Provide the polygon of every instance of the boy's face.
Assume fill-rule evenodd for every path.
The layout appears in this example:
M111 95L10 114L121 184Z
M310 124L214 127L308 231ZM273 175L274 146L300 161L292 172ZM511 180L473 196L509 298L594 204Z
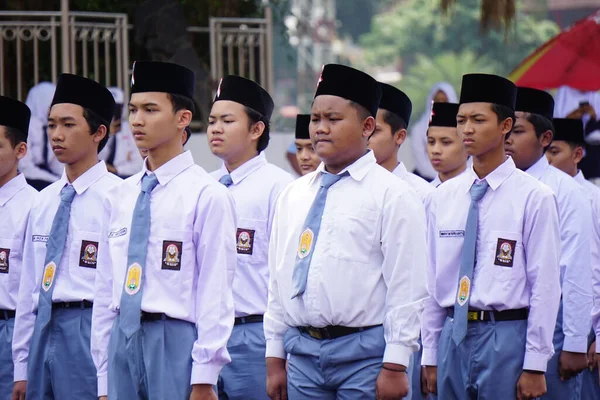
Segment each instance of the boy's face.
M391 127L388 123L385 122L385 113L388 112L379 108L376 118L376 125L375 132L369 137L368 146L373 151L377 161L377 163L381 164L392 158L396 158L399 145L403 143L405 138L405 133L400 137L400 132L392 132Z
M551 165L570 175L576 174L578 169L577 164L581 161L583 154L582 146L573 146L565 141L553 141L546 153L546 157Z
M528 121L526 113L520 112L516 112L516 122L513 131L505 143L505 148L506 154L512 157L518 169L525 171L539 160L543 154L544 145L542 142L543 137L537 138L534 126Z
M309 130L314 149L320 159L324 161L326 165L341 165L353 162L366 152L368 138L373 132L375 128L375 119L370 116L364 120L360 118L357 108L352 105L350 101L341 97L330 95L320 95L314 99L311 112L311 121L309 125Z
M314 151L312 144L310 139L295 139L296 151L296 156L302 175L305 175L316 170L319 165L321 161Z
M64 103L60 104L56 104L51 107L48 119L48 134L53 152L59 162L68 165L72 164L92 154L97 154L98 150L98 145L107 133L103 128L92 134L90 127L84 116L84 111L82 107L76 104Z
M214 103L211 109L207 130L207 137L210 148L213 154L222 159L228 161L233 161L244 157L245 154L257 150L257 141L262 133L258 123L252 125L243 105L233 101L221 100Z
M132 94L129 104L129 123L137 147L143 149L152 150L174 140L180 140L179 132L185 128L191 121L192 113L188 110L180 110L173 113L173 104L166 93L158 92L144 92Z
M499 123L497 114L493 112L490 103L478 102L480 103L469 103L461 104L457 116L457 131L465 149L468 154L477 157L485 154L503 145L505 135L509 132L512 125L512 120L508 119Z
M0 179L5 176L13 170L21 159L24 157L27 151L27 146L25 142L20 142L14 147L6 135L7 131L5 126L0 125Z
M427 150L430 162L435 170L439 173L448 173L457 169L466 164L468 156L464 147L457 133L457 129L452 127L445 127L433 126L428 128L427 135Z

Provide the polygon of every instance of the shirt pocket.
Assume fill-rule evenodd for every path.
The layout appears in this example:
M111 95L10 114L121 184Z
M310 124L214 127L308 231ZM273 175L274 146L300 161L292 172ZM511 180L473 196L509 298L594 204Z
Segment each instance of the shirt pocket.
M236 247L239 260L244 263L267 265L268 243L269 240L266 220L258 219L238 218L238 226L236 234Z
M4 284L9 282L12 283L18 282L20 274L20 272L17 268L17 260L22 259L22 242L18 240L0 238L0 283Z
M147 257L145 269L150 269L155 278L158 280L157 284L166 284L171 286L178 285L193 278L196 254L193 243L193 236L191 231L184 231L160 228L156 230L149 239Z
M84 276L92 280L92 285L95 278L95 270L97 266L97 259L99 248L99 244L101 235L100 232L82 231L78 231L73 234L69 247L69 269L75 276Z
M484 268L496 279L503 282L510 281L524 269L524 252L521 234L517 232L503 231L491 231L490 235L485 247L482 251L486 252L485 257L478 257L479 260L484 260L485 264Z
M372 211L362 210L360 215L348 213L336 212L331 218L324 231L319 232L319 236L317 240L322 240L327 247L324 251L329 251L333 258L353 263L366 264L370 263L370 258L378 230L378 214Z

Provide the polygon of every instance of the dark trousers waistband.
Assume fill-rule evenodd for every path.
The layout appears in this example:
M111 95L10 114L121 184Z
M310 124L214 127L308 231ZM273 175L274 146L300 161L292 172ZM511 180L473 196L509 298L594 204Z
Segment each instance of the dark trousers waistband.
M0 310L0 320L7 320L15 318L15 311L13 310Z
M358 327L330 326L325 327L321 328L307 327L297 327L301 332L307 334L313 338L318 340L333 339L368 330L382 325L372 325L374 326Z
M81 301L67 302L57 302L52 304L52 309L73 308L78 309L76 308L82 309L91 308L93 307L93 303L89 301L85 300Z
M526 320L528 317L529 311L526 307L521 309L519 309L500 311L493 311L473 310L469 309L467 316L467 322L477 322L500 321L507 321ZM454 317L454 308L452 307L447 308L448 316L452 318Z
M239 325L251 323L256 323L263 322L263 315L247 315L249 316L241 317L236 317L234 323L234 325Z
M142 311L140 317L141 321L155 321L178 320L178 319L170 317L163 313L151 313Z

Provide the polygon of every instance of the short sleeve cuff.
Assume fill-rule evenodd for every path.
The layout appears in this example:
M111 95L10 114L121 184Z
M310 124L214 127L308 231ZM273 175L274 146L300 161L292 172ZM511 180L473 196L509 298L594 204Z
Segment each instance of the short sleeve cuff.
M192 385L199 384L203 384L216 385L217 383L218 377L222 368L222 365L212 364L198 364L194 363L192 367L191 382Z
M99 376L98 376L97 380L98 388L98 397L105 396L109 395L108 394L107 383L107 376L106 374Z
M409 367L410 359L413 349L410 347L398 344L387 344L386 347L383 358L383 363L390 363L402 365L407 368Z
M27 381L27 363L18 363L14 365L14 382L23 381Z
M530 370L546 372L548 362L550 357L546 354L534 353L526 353L524 359L523 370Z
M600 335L599 335L597 336L596 337L596 344L600 344ZM596 353L599 354L600 354L600 347L597 345L596 348Z
M431 348L423 348L423 351L421 364L424 366L437 366L437 349Z
M283 359L286 359L286 353L284 349L284 344L283 340L276 340L272 339L266 341L266 357L271 357Z
M565 336L564 338L563 351L578 353L587 353L588 343L588 337L578 336Z

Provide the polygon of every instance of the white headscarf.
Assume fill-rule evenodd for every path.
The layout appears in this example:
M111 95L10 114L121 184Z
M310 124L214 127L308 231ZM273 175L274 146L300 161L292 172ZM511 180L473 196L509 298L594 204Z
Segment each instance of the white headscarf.
M454 103L458 102L457 94L451 84L447 82L437 82L431 89L428 95L425 110L417 122L410 128L411 136L410 140L416 169L427 179L432 180L437 174L430 163L427 151L427 139L426 134L429 124L433 99L440 90L445 93L449 102Z
M49 111L56 87L52 82L41 82L31 88L27 96L25 103L30 108L32 116L45 123L47 120Z

